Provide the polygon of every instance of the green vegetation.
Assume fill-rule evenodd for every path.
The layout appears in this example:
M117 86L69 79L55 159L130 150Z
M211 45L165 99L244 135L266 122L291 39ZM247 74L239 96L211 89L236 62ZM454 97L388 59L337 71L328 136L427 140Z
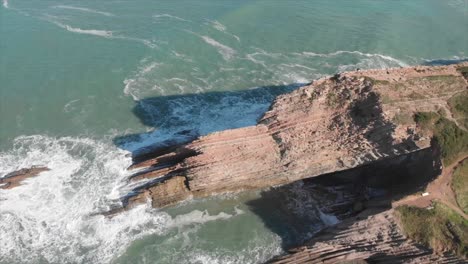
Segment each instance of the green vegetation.
M397 216L399 217L404 233L411 239L432 249L437 252L441 252L450 251L462 257L468 257L468 221L451 209L440 203L435 203L433 209L428 209L406 206L401 206L396 208Z
M465 91L461 93L457 95L456 95L449 99L448 103L450 107L455 119L462 125L466 128L468 128L468 91Z
M437 120L440 116L440 115L434 112L418 112L420 113L416 113L414 117L414 121L420 126L425 129L430 129L435 120Z
M468 214L468 160L465 160L456 170L453 175L452 184L452 188L455 193L457 202L459 206L464 212Z
M462 73L463 76L465 76L465 78L468 77L468 66L464 66L462 67L458 67L457 70L461 73Z
M424 130L431 130L435 139L441 148L443 161L446 166L450 165L452 163L462 154L468 152L468 132L460 128L453 122L437 113L431 112L420 112L415 115L414 119L419 126Z

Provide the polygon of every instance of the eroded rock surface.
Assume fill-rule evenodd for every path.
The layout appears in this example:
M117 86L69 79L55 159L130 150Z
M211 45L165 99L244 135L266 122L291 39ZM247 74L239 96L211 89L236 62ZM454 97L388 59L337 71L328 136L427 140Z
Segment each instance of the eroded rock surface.
M190 197L204 197L212 194L262 188L280 185L311 177L352 168L390 157L394 157L430 147L430 139L419 135L412 114L422 111L437 111L446 113L447 117L452 118L446 100L467 89L467 82L459 70L460 65L426 67L350 72L315 81L288 94L279 96L255 126L217 132L199 138L187 144L159 149L149 159L141 160L129 168L136 171L129 181L140 184L125 200L124 208L150 200L154 207L166 206Z

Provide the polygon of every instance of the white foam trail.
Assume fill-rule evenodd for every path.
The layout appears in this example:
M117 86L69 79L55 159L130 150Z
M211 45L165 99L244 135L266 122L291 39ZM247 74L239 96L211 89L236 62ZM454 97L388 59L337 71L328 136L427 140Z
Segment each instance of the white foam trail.
M82 34L86 34L103 37L108 38L109 38L113 37L113 33L112 31L102 30L90 29L86 29L76 28L56 21L50 20L47 21L51 22L60 27L67 30L67 31Z
M158 47L158 45L149 40L145 39L130 37L125 36L121 35L114 35L114 31L102 30L88 29L84 29L73 27L69 25L56 21L57 17L56 17L48 15L43 19L54 24L70 32L82 34L86 34L91 35L108 38L111 39L119 39L123 40L139 42L143 44L148 47L153 49ZM55 19L50 19L53 18Z
M218 21L216 20L212 20L214 21L210 21L210 22L214 28L222 32L225 32L226 31L226 27Z
M98 36L107 37L112 37L112 31L101 30L89 29L84 29L76 28L66 25L65 27L68 31L82 34L86 34Z
M302 56L303 55L310 57L334 57L343 54L352 54L361 56L369 58L379 58L383 59L387 61L393 62L400 66L408 66L406 63L400 60L394 58L390 56L379 54L365 53L358 51L341 51L341 50L336 52L321 54L322 53L306 52L302 52Z
M80 99L74 99L76 100L72 100L65 104L65 105L63 109L63 111L67 113L71 111L73 108L73 104L78 103L76 102L80 101Z
M132 41L139 42L152 49L158 48L158 46L157 44L150 40L139 38L130 37L119 35L113 35L112 38L115 39L119 39Z
M9 7L9 5L8 0L3 0L3 7L8 9Z
M155 62L151 62L151 63L144 65L143 66L139 68L139 70L132 78L128 78L124 80L125 87L124 88L124 94L132 96L132 98L136 101L140 99L140 90L142 86L148 87L148 82L147 75L151 73L157 66L162 65L159 63ZM145 58L142 62L143 63L145 62ZM154 88L154 83L153 86Z
M213 221L220 220L226 220L234 216L239 215L245 213L241 210L237 209L234 214L229 214L222 212L216 215L211 215L206 211L195 210L189 213L182 215L178 215L171 220L170 227L177 227L179 228L187 225L196 224L202 224Z
M99 14L105 16L114 16L114 14L107 12L100 11L92 9L82 7L78 7L65 5L56 5L58 6L53 6L53 8L65 9L74 10L90 13Z
M226 26L220 23L219 21L215 20L208 20L208 21L212 27L219 31L231 36L237 40L239 42L240 42L240 38L237 35L227 32L227 30Z
M152 18L158 19L162 18L166 18L173 19L186 22L190 22L192 21L188 20L172 15L168 14L157 14L152 16L154 17Z
M221 54L224 60L229 60L233 58L236 53L236 51L232 48L223 44L222 44L215 40L207 36L200 36L205 42L212 46L216 48L219 54L220 53Z

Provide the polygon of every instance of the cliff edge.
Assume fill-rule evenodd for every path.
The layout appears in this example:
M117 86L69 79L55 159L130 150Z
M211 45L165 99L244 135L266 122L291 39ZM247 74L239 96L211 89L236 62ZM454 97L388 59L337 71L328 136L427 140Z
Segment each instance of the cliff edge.
M205 197L213 194L276 186L324 174L353 168L384 159L394 157L427 148L431 145L431 137L421 132L413 118L414 114L420 112L437 112L456 123L461 123L450 109L449 99L467 90L467 77L463 70L468 64L433 67L429 66L348 72L317 80L290 93L279 96L255 126L217 132L199 138L186 144L158 149L128 169L136 171L128 180L139 185L124 200L124 209L150 200L154 207L161 207L176 203L190 197Z

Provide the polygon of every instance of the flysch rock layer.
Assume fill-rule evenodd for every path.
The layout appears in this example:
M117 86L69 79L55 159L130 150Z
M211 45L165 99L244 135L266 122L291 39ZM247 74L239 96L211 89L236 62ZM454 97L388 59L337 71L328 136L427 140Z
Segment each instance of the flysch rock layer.
M442 255L436 255L429 249L423 247L407 239L401 231L395 218L393 210L388 210L379 212L379 209L373 208L365 211L354 217L347 219L335 226L322 231L314 238L309 241L303 246L289 251L289 254L273 259L269 263L283 264L318 263L406 263L422 264L425 263L429 264L434 263L467 263L463 260L458 258L449 252Z
M255 126L217 132L199 138L187 144L155 150L156 156L139 162L129 167L136 172L130 179L131 184L140 184L124 200L124 209L139 203L150 201L154 207L163 207L191 197L204 197L214 194L282 185L302 179L352 168L390 157L394 157L429 147L431 140L418 134L413 118L414 113L421 111L443 111L451 118L447 100L456 94L467 90L467 82L459 70L464 64L432 67L424 66L378 70L348 72L315 81L290 93L279 96Z
M21 185L23 181L29 178L34 177L40 174L41 172L48 171L49 169L45 167L32 167L30 168L24 168L10 173L1 178L0 179L0 189L11 189L17 187Z

